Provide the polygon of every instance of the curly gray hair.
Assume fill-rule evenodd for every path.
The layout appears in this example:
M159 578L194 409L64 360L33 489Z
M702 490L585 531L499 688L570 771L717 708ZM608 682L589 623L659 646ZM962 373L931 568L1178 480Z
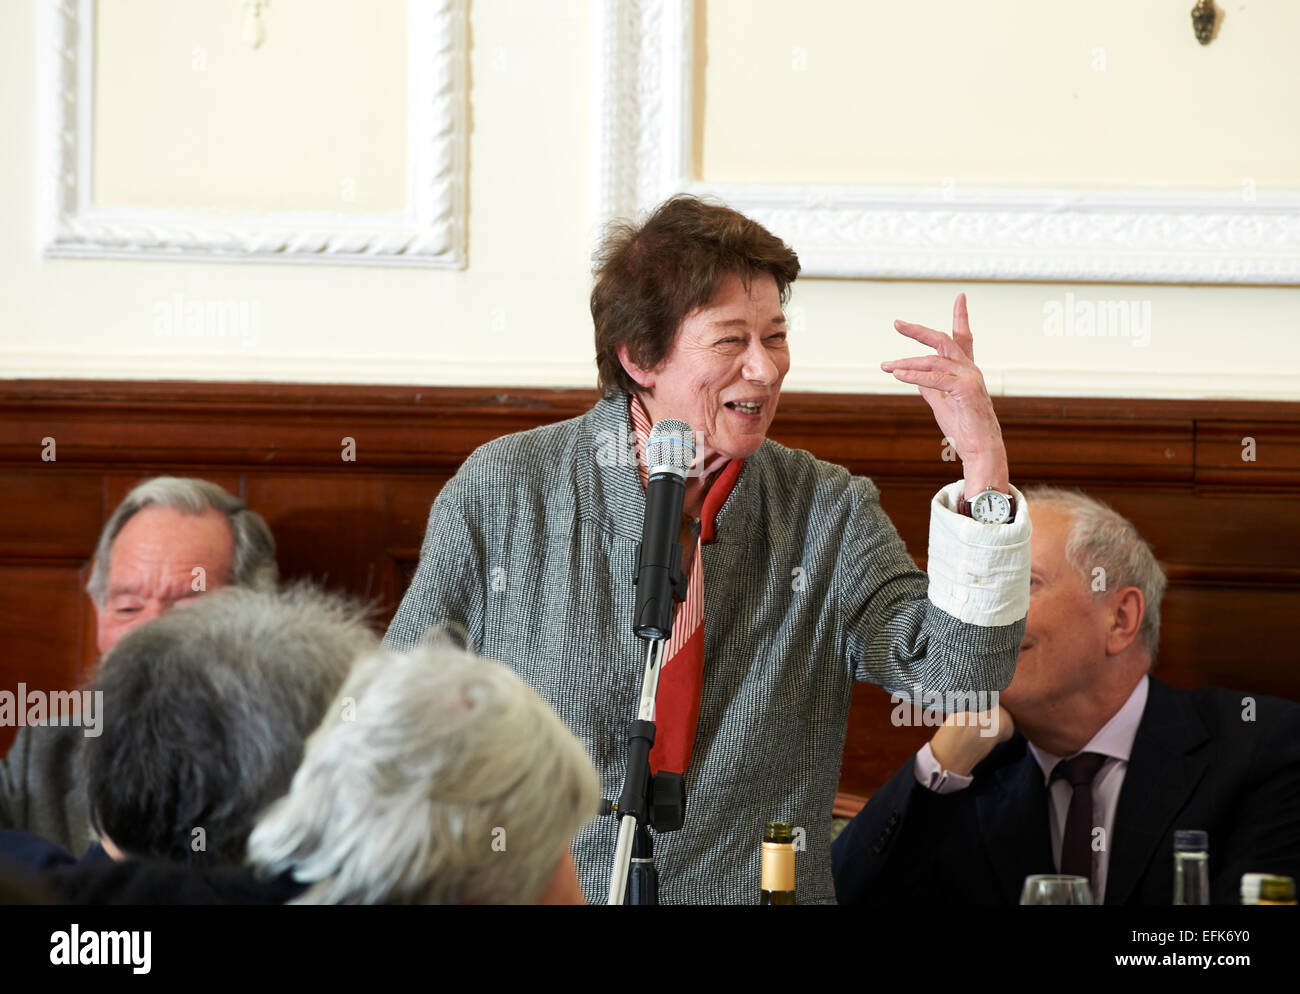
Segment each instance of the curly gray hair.
M248 863L269 876L291 871L297 882L310 884L298 903L531 903L540 898L577 831L597 813L601 785L584 747L543 700L505 665L473 656L445 640L401 655L385 649L357 662L319 729L313 735L289 792L267 811L249 838Z
M162 476L150 479L136 486L117 507L103 528L95 552L93 565L86 589L96 605L102 608L105 603L113 542L132 516L147 507L155 506L170 508L188 514L199 515L210 509L218 511L226 516L233 538L233 561L230 585L264 590L274 588L278 578L275 542L270 530L261 516L249 509L244 502L217 485L201 479Z

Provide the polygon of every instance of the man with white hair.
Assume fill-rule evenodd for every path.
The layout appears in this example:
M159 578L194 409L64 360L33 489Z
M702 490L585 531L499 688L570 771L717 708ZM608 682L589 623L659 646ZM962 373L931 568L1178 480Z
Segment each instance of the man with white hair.
M127 632L185 600L227 585L273 590L278 577L274 540L263 518L216 484L196 479L157 476L136 486L114 511L101 531L87 588L97 618L97 648L105 655ZM77 854L93 842L80 762L86 729L77 725L23 726L0 765L0 829L22 829Z
M249 838L248 864L268 878L288 878L307 887L296 903L343 904L579 904L584 902L570 848L575 833L597 814L601 787L588 753L547 704L505 665L474 656L444 640L401 655L384 650L358 662L320 728L313 734L289 792L267 811Z
M1262 871L1300 877L1300 704L1215 688L1178 691L1148 675L1158 648L1160 602L1167 582L1150 549L1131 523L1103 503L1076 492L1042 488L1026 491L1032 515L1030 608L1014 679L1002 694L997 724L950 720L868 803L832 846L836 892L841 903L1016 903L1026 875L1058 872L1089 877L1097 904L1171 904L1173 896L1173 834L1184 829L1208 831L1211 901L1235 904L1242 873Z

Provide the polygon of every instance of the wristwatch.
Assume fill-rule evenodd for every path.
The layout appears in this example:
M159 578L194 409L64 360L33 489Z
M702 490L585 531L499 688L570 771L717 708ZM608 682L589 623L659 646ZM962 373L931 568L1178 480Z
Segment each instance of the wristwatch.
M971 517L978 521L989 524L1003 524L1014 520L1016 509L1016 500L1014 495L1004 494L989 486L972 500L967 500L963 495L958 504L958 513Z

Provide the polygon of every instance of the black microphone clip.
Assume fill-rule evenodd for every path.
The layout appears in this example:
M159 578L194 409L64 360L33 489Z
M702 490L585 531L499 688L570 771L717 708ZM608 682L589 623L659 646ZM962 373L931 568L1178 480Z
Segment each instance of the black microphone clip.
M670 638L673 615L672 605L685 601L687 581L681 566L682 550L680 543L675 542L670 546L671 564L664 569L657 570L648 577L648 582L659 589L642 597L639 591L635 610L633 628L635 634L644 640ZM642 572L641 565L642 543L637 548L633 579L633 585L639 587ZM667 589L662 589L666 581Z

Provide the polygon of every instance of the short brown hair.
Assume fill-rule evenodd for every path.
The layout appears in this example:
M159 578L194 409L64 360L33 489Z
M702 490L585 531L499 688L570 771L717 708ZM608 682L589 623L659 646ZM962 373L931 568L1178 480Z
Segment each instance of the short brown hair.
M604 396L641 392L618 359L618 346L626 344L631 361L645 369L653 369L667 356L682 321L693 311L710 303L724 277L737 274L748 291L752 279L761 273L773 276L783 305L800 268L797 256L787 245L756 222L727 207L681 193L660 205L640 227L622 220L611 224L598 254L590 305L594 323L599 388Z

